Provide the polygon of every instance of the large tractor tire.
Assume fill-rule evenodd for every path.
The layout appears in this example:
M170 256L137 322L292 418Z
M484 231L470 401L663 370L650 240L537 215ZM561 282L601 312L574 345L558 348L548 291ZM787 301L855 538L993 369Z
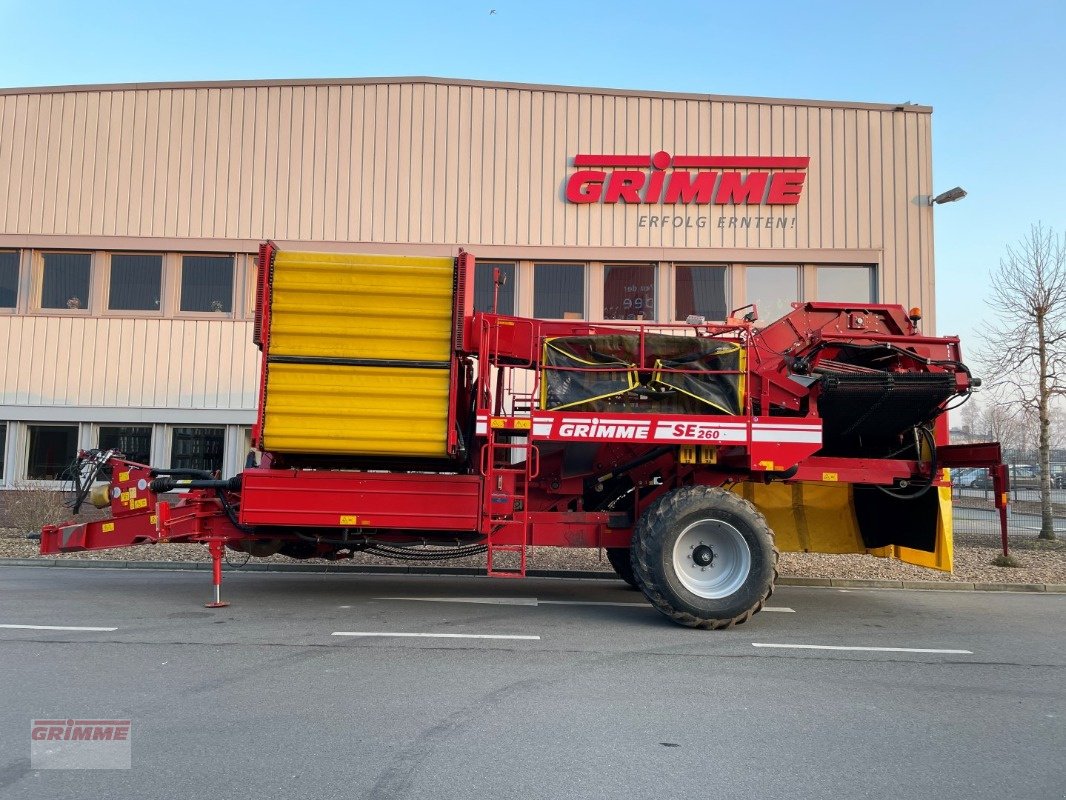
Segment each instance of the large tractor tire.
M720 629L743 623L760 610L772 591L778 557L771 531L763 515L748 501L723 489L689 485L672 491L653 502L641 517L634 531L631 550L633 570L638 586L655 608L675 622L687 627Z
M631 552L630 548L606 548L607 559L610 564L618 576L633 589L638 589L636 578L634 574L631 557Z

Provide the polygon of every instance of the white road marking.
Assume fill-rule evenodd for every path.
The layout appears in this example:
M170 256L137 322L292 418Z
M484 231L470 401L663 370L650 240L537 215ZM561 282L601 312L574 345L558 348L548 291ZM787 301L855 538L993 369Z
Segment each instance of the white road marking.
M752 643L755 648L767 648L802 649L840 651L863 651L886 652L919 653L948 654L973 654L971 650L955 649L939 649L917 648L887 647L843 646L800 644Z
M378 597L374 600L449 603L483 604L504 605L535 606L539 603L536 598L518 597L437 597Z
M438 633L381 632L356 632L338 631L330 635L334 636L367 637L397 637L420 638L444 638L469 639L516 640L540 640L540 635L518 635L484 634Z
M0 628L7 629L46 630L65 631L105 632L117 631L117 627L100 627L78 626L60 626L38 625L12 624L0 624Z
M794 609L790 607L771 607L765 606L761 611L766 612L796 613Z
M582 606L626 607L634 607L653 608L647 602L623 602L589 601L549 600L537 601L541 605L559 605Z

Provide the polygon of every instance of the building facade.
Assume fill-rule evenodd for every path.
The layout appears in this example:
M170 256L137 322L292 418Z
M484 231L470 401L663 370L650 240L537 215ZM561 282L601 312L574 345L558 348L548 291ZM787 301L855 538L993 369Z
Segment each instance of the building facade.
M492 303L491 267L500 267L508 279L499 296L500 312L544 317L676 321L695 313L714 320L752 302L766 322L786 312L793 301L897 302L926 309L925 331L935 330L929 107L709 96L414 78L97 86L0 90L0 405L0 488L57 479L77 447L113 446L154 464L239 471L248 455L258 379L258 354L251 342L256 247L269 237L285 248L448 256L464 246L478 257L477 304L484 309Z

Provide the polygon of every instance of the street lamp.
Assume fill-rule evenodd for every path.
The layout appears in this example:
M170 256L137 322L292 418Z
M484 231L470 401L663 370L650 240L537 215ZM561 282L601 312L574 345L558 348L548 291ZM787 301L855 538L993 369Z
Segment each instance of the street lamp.
M934 197L930 196L929 205L942 204L958 201L966 196L967 192L962 188L957 186L942 193Z

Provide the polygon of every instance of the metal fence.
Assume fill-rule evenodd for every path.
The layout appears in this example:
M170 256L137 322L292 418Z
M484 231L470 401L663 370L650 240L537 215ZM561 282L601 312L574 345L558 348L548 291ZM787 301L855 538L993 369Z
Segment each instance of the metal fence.
M986 469L961 469L952 471L952 496L954 508L954 530L956 543L999 548L1001 537L998 511L994 507L991 477ZM1035 465L1027 463L1013 463L1009 465L1011 477L1008 511L1008 535L1011 548L1027 548L1035 545L1041 528L1041 505L1039 469ZM1056 534L1059 539L1066 538L1066 463L1054 463L1052 467L1052 504Z

